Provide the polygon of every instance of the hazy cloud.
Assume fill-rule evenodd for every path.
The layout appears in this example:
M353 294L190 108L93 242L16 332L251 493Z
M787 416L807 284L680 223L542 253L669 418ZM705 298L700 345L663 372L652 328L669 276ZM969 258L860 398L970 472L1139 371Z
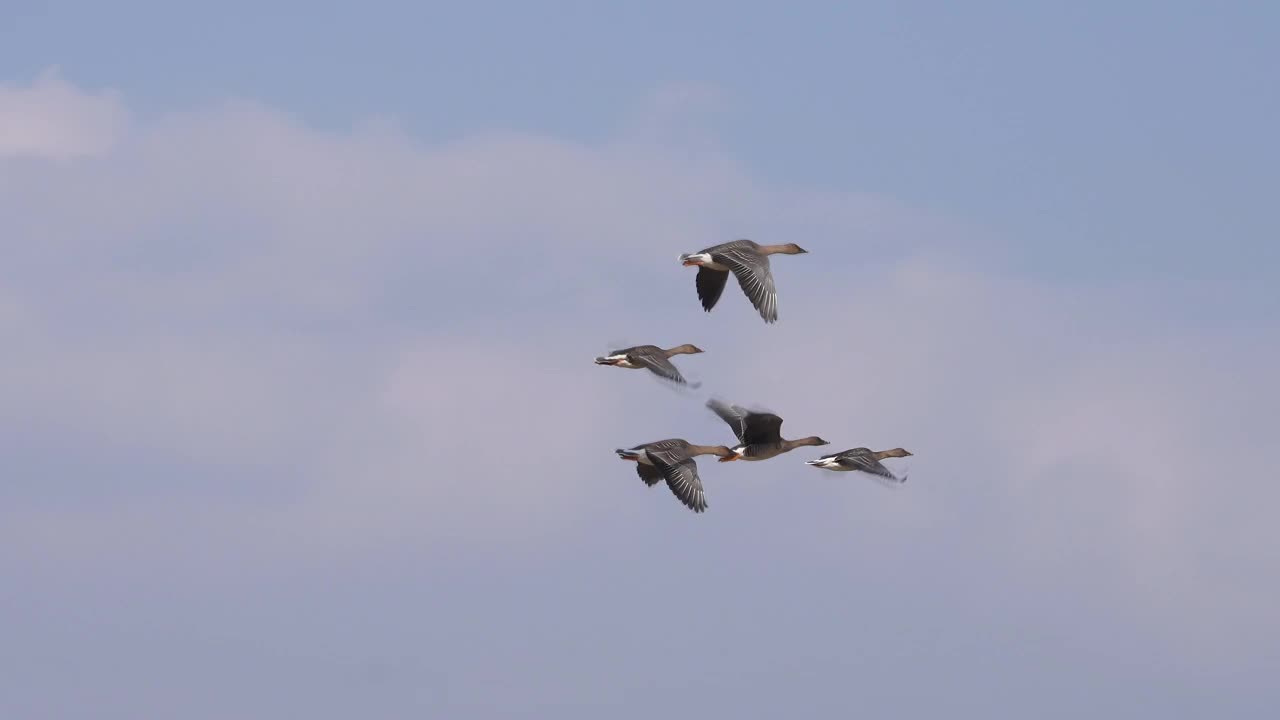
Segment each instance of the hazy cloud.
M322 587L312 568L364 578L362 564L418 550L423 573L449 578L453 562L541 568L580 593L582 576L611 577L629 612L719 572L739 591L734 558L750 557L795 581L856 561L864 575L837 574L841 589L901 580L954 620L981 621L991 596L1017 592L1059 614L1053 633L1098 620L1134 643L1150 642L1188 676L1229 655L1261 655L1275 640L1275 577L1277 533L1265 509L1280 497L1263 460L1279 394L1271 373L1280 350L1273 330L1243 330L1224 337L1179 327L1172 314L1130 300L1142 290L1043 287L999 269L1000 238L880 195L771 187L701 139L674 153L640 132L593 145L511 133L430 146L385 124L343 132L321 132L273 108L237 102L134 122L113 93L82 90L48 73L27 86L0 86L0 246L11 260L0 267L0 421L18 477L3 493L0 567L27 579L75 589L105 577L113 558L128 557L126 577L171 577L192 597L219 596L201 582L258 582L288 598L273 573ZM803 467L801 452L762 465L703 466L712 511L694 518L661 488L647 490L611 449L668 436L727 443L728 430L700 405L709 392L777 410L788 436L822 434L840 449L861 445L911 448L911 482L896 491ZM738 236L798 241L812 253L776 260L781 322L766 329L732 286L713 314L703 314L678 254ZM592 366L590 357L617 342L696 343L709 352L682 360L706 393L676 394L636 373ZM493 596L454 577L419 598L473 622ZM568 688L576 679L549 667L517 681L489 710L517 707L520 694ZM654 112L666 123L680 102L713 98L687 89L662 96ZM462 638L443 627L433 641L481 669ZM537 655L513 638L489 640L515 661ZM604 607L578 608L584 621L612 628ZM938 577L895 575L928 558ZM478 692L479 674L453 686L462 695ZM620 630L623 644L642 645L640 630ZM529 607L554 600L534 584ZM596 667L599 698L616 698ZM1116 614L1101 617L1090 601L1101 597ZM903 627L902 643L934 642ZM943 585L972 581L948 597Z
M65 81L56 68L41 73L29 87L0 84L0 157L35 157L61 160L102 154L110 150L121 137L127 124L128 115L120 99L113 92L86 92Z

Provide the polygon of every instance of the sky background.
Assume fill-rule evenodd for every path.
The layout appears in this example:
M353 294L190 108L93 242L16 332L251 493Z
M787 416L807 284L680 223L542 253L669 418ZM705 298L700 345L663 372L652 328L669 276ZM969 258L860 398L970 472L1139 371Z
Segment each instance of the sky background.
M1019 716L1260 717L1280 704L1280 530L1275 523L1278 331L1280 140L1280 9L1265 3L764 3L374 2L342 9L303 3L8 2L0 29L0 716L20 718L675 717ZM671 436L724 444L732 435L702 404L710 393L782 414L785 436L823 435L837 449L907 447L902 488L805 467L809 449L757 464L700 463L710 511L690 514L665 487L647 488L611 450ZM766 327L734 285L707 315L676 255L739 237L802 244L810 254L775 259L780 322ZM592 357L624 343L703 347L677 364L703 388L679 393L639 373L592 366Z

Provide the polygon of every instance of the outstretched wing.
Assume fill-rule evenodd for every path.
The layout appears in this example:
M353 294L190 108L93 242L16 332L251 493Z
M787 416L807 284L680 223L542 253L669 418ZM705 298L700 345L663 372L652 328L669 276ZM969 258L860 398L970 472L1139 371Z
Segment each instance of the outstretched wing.
M685 385L685 380L678 370L660 350L657 352L632 353L628 356L632 361L643 366L662 378Z
M725 271L711 269L704 267L700 267L696 275L696 287L698 296L705 311L710 312L720 298L728 279L729 273Z
M696 461L692 458L688 458L675 464L658 463L662 473L674 495L687 507L696 513L704 512L708 506L705 496L704 490L697 471Z
M775 414L769 413L758 413L750 412L746 414L744 424L745 428L743 442L749 444L754 444L776 442L781 440L780 430L783 420Z
M643 463L636 463L637 472L640 477L647 485L651 487L664 479L662 472L657 467Z
M768 257L762 254L754 248L745 246L735 246L713 254L715 261L730 268L738 280L740 287L767 324L777 321L777 295Z
M740 442L746 442L747 427L746 422L748 412L743 408L723 402L712 397L705 405L729 425Z
M704 490L699 477L695 461L688 454L687 444L678 441L668 440L646 445L646 454L660 472L675 496L686 506L695 512L703 512L707 507Z
M853 451L848 451L838 456L838 464L849 469L863 472L898 483L905 482L905 478L898 478L886 467L868 453Z

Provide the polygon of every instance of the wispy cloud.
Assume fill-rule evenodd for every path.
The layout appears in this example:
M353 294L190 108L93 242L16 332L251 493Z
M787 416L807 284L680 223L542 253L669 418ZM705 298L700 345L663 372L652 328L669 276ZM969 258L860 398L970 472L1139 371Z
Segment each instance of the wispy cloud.
M62 159L99 155L109 151L121 138L128 122L128 114L120 98L113 92L86 92L65 81L54 67L42 73L28 86L0 84L0 157L26 157Z
M749 535L776 514L803 513L809 532L851 548L892 532L950 545L951 558L988 580L1015 571L1047 587L1106 579L1102 593L1160 638L1186 631L1182 661L1231 637L1222 651L1260 652L1271 630L1249 638L1242 628L1272 620L1279 587L1269 575L1240 569L1274 565L1278 536L1265 511L1280 493L1263 479L1278 393L1271 372L1280 344L1266 328L1209 338L1125 299L1122 291L1042 287L999 268L1000 241L981 230L880 195L776 187L759 180L709 142L670 150L639 133L592 145L521 134L485 135L433 146L384 124L346 132L321 132L273 108L238 102L135 121L114 93L83 90L49 73L29 85L0 87L0 279L0 429L38 443L9 447L20 475L47 477L4 490L1 568L52 558L44 572L88 573L111 547L145 564L157 538L183 527L203 539L229 578L238 570L229 548L255 547L259 564L329 562L320 552L369 553L400 545L464 552L540 547L550 553L621 529L651 536L655 557L687 552L688 531ZM727 430L692 397L666 392L636 374L593 366L589 360L615 338L663 344L695 342L708 351L686 363L708 391L776 409L790 435L820 434L840 446L905 446L915 452L909 485L882 496L855 479L820 477L794 454L761 466L705 468L712 513L693 522L664 491L646 489L609 450L670 435L724 442ZM782 322L765 329L734 286L710 316L697 307L692 275L674 257L735 236L801 241L812 253L775 262ZM51 471L69 449L79 476ZM1231 617L1200 616L1214 602L1229 602ZM657 107L667 123L678 92ZM734 553L705 537L707 552ZM923 550L896 544L903 560Z

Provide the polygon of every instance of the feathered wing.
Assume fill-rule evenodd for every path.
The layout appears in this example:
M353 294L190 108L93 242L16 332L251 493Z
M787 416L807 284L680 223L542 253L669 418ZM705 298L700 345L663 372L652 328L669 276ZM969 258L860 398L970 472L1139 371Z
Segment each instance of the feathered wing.
M628 356L635 362L642 365L655 374L665 379L685 385L686 381L678 370L659 349L657 352L636 353Z
M647 454L661 474L676 497L687 507L697 513L705 511L708 506L703 487L698 474L695 460L688 456L686 448L673 446L660 443L657 447L652 446L647 449Z
M745 438L747 430L746 425L747 411L739 406L729 404L712 397L705 405L728 424L740 442L746 442Z
M768 257L751 246L734 246L716 253L712 256L717 262L730 268L738 280L740 286L747 297L766 323L777 322L777 295Z
M704 267L699 267L696 277L696 288L698 296L705 311L710 312L720 298L728 279L729 273L725 271L715 270Z
M679 500L686 506L697 513L705 511L708 506L702 484L698 475L696 463L693 458L688 458L673 465L665 465L661 468L668 485Z
M764 444L777 442L781 440L781 427L783 420L775 414L769 413L748 413L745 419L745 432L742 441L748 444Z
M849 469L863 472L898 483L905 482L905 478L899 478L877 460L868 453L850 451L838 455L838 464Z
M664 479L662 472L657 467L641 463L636 463L637 472L640 478L644 481L646 485L651 487Z

